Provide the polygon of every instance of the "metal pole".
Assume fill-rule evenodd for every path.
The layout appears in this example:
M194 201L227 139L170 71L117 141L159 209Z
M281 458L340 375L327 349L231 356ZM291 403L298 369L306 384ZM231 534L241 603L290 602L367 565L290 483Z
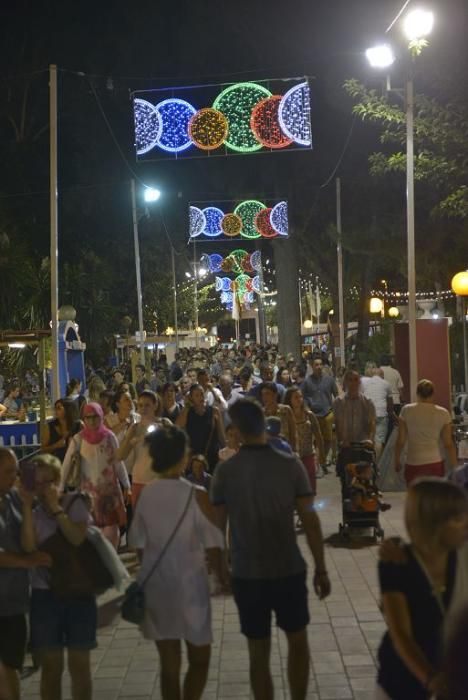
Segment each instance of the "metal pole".
M195 335L195 346L197 350L199 347L199 342L198 329L199 325L198 302L198 273L196 257L196 244L195 241L193 245L194 255L194 259L193 263L194 271L194 313Z
M137 296L138 316L139 332L140 338L139 342L140 348L140 363L145 366L145 347L143 323L142 289L141 284L141 276L140 253L139 247L138 224L136 201L136 191L135 180L131 179L131 186L132 213L133 227L135 260L136 274Z
M465 381L464 391L468 393L468 354L467 319L467 298L465 295L462 299L463 303L462 304L463 316L462 320L463 324L463 334L464 356L464 383Z
M51 391L53 404L61 395L59 368L58 337L58 177L57 154L57 65L49 65L49 100L50 122L50 263L51 277L50 284L52 329L51 330L51 361L52 365L51 378Z
M336 222L338 238L337 243L337 256L338 278L338 294L339 338L339 351L338 366L346 366L345 347L345 330L344 307L343 282L343 268L342 245L341 201L341 183L340 178L336 178Z
M302 336L303 319L302 304L301 284L301 280L299 278L298 282L298 286L299 304L300 316L301 336Z
M171 243L171 257L172 271L173 293L174 317L174 323L176 346L176 352L180 351L179 350L179 343L178 320L177 297L176 277L174 248Z
M414 199L414 143L413 139L414 131L413 121L414 115L414 90L412 77L407 78L406 89L406 119L407 141L407 235L408 293L408 328L410 396L411 402L416 402L416 386L418 379L417 350L416 309L416 281L415 258L415 222Z
M260 345L264 346L267 342L267 335L266 320L264 300L264 285L263 264L261 264L258 273L260 284L260 293L258 296L258 313L259 323ZM255 246L256 250L261 252L261 247L260 243L256 240Z

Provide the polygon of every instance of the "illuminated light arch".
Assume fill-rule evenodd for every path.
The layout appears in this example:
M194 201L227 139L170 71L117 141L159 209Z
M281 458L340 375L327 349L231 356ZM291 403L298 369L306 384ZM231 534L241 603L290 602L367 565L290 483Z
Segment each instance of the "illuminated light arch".
M270 215L270 222L272 227L279 235L286 236L288 235L288 205L286 201L281 201L272 208Z
M242 228L241 237L250 239L259 238L261 234L257 230L255 226L255 215L267 207L264 204L256 200L247 200L240 203L236 208L234 212L236 214L242 219Z
M290 89L283 97L279 105L278 116L280 127L285 135L297 144L305 146L311 146L312 142L311 126L310 121L310 92L308 82L303 82Z
M206 218L202 210L194 206L189 206L189 234L191 238L199 236L203 231L206 225Z
M156 108L162 120L163 129L156 145L163 150L173 153L178 153L183 151L193 145L188 129L190 120L195 115L196 110L191 104L184 100L177 98L169 98L157 104Z
M221 223L222 229L224 234L229 237L233 237L237 236L241 234L242 228L242 220L237 214L233 213L227 213L223 218Z
M153 149L157 144L163 129L163 124L162 117L153 104L140 98L134 98L134 105L135 143L137 155L143 155Z
M256 138L265 148L275 149L285 148L294 142L284 134L279 123L278 115L279 107L282 97L281 95L273 95L272 97L266 98L259 102L254 108L252 112L250 123L251 128Z
M259 251L255 251L251 254L250 258L250 262L252 267L255 271L259 271L262 269L261 252Z
M196 146L202 150L209 151L219 148L224 142L227 136L229 127L228 120L222 112L213 108L208 107L200 110L194 114L191 118L188 125L188 132L190 137Z
M266 208L258 212L255 216L254 223L257 230L263 237L268 238L272 238L277 236L278 234L271 224L270 217L272 210L271 208Z
M212 206L206 208L202 210L206 220L205 226L203 230L204 235L211 237L216 237L222 234L221 222L224 216L224 212L217 207Z
M213 107L223 113L229 124L228 134L224 144L232 150L243 153L253 152L261 149L262 145L256 138L251 128L250 122L253 108L264 98L273 96L271 92L263 86L255 83L244 82L232 85L223 90L213 103Z

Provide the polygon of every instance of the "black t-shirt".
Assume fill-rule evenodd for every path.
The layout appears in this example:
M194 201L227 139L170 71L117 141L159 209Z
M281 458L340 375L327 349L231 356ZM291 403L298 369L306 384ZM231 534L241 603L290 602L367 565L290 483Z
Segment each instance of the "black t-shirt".
M399 592L405 595L409 611L414 640L421 649L431 665L437 668L439 664L444 612L435 595L428 579L414 555L410 547L406 547L407 563L402 565L379 562L379 576L381 593ZM378 651L379 668L378 682L390 697L395 700L428 700L431 696L415 676L411 673L395 650L389 632L386 632ZM446 590L442 598L443 607L447 609L453 592L456 566L456 552L451 552L449 556L446 583Z

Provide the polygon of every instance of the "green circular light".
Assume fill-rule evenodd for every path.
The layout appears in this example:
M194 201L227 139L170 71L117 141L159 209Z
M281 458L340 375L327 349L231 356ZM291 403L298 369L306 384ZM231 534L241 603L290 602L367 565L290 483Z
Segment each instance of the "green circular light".
M261 149L262 145L255 136L250 124L253 109L259 102L267 97L271 97L272 93L266 88L255 83L240 83L230 86L220 93L213 104L213 108L217 109L227 118L229 125L228 134L224 144L229 148L235 151L244 153L253 152Z
M256 200L246 200L237 206L234 212L236 214L242 219L242 226L241 237L250 239L259 238L261 235L255 225L255 216L261 211L267 207L264 204Z

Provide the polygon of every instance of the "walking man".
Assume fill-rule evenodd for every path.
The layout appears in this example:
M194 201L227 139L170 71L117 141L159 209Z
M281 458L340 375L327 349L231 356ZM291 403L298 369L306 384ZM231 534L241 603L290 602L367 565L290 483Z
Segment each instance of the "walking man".
M230 407L229 414L242 446L237 454L217 466L211 486L211 499L218 513L220 525L224 528L229 517L232 545L232 588L239 615L242 633L247 637L250 661L250 681L255 700L271 700L274 694L270 665L271 635L271 613L275 612L277 624L285 633L288 641L288 677L291 700L303 700L307 693L309 670L309 652L306 627L309 622L306 577L306 564L297 545L294 523L295 509L300 516L315 566L313 581L314 590L320 599L327 597L331 589L325 565L320 522L314 508L309 480L302 463L294 456L278 452L268 445L263 410L256 401L248 398L239 400Z
M301 388L305 399L309 407L314 413L318 420L324 443L324 448L325 460L327 461L330 450L333 445L333 426L334 422L333 401L338 395L338 389L334 377L323 372L323 360L319 357L315 357L312 362L312 372L304 381ZM326 474L327 472L326 462L323 467Z

